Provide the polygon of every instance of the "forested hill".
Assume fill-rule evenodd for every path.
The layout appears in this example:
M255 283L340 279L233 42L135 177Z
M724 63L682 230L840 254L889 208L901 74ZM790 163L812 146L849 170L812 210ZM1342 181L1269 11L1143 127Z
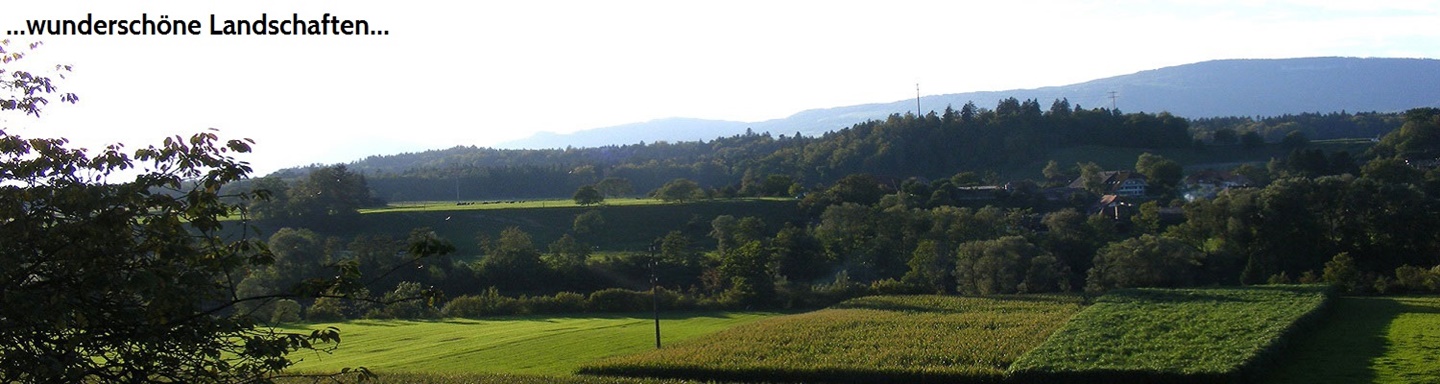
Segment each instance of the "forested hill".
M1112 106L1111 92L1115 92L1114 107L1125 112L1167 112L1191 118L1231 116L1275 116L1313 112L1350 111L1400 112L1414 107L1440 107L1440 60L1384 58L1328 58L1218 60L1157 69L1070 85L1031 89L924 96L920 101L924 110L938 110L972 101L986 105L1005 98L1036 99L1046 103L1059 98L1087 108ZM889 114L915 110L915 99L803 111L786 118L760 122L740 122L688 119L667 119L588 130L569 134L542 133L532 137L502 144L501 148L541 148L588 147L658 141L691 141L738 134L749 128L757 132L796 133L818 135L872 119L885 119Z
M885 180L901 180L912 177L938 179L969 171L982 176L995 170L1045 159L1055 150L1081 146L1153 149L1194 147L1199 142L1226 142L1212 132L1227 131L1224 137L1251 136L1257 141L1277 142L1294 131L1307 138L1374 137L1400 126L1398 114L1360 113L1305 114L1256 120L1242 117L1191 121L1171 114L1123 113L1103 108L1082 109L1062 99L1046 103L1008 98L989 109L970 103L921 116L893 114L883 120L869 121L817 137L752 132L705 141L669 142L589 148L519 150L461 147L401 155L375 156L346 165L349 169L365 175L378 198L394 201L463 199L470 200L552 197L569 197L578 187L609 178L627 179L636 194L643 194L677 178L687 178L714 192L756 195L786 195L796 187L803 189L828 184L852 174L870 174ZM294 177L306 172L303 168L278 172L280 177Z

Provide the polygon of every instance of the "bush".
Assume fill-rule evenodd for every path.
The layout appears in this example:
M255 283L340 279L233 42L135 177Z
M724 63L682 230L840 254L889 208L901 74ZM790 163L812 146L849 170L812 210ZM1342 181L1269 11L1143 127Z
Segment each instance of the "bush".
M1333 257L1331 261L1326 262L1324 268L1322 276L1323 281L1332 285L1344 293L1363 293L1367 287L1365 285L1363 281L1363 277L1354 262L1352 257L1346 252L1341 252Z
M589 297L589 309L601 312L634 312L649 309L650 305L650 299L649 294L640 292L617 288L610 288L591 293Z
M851 297L855 297L865 294L866 285L853 281L849 276L847 271L842 270L836 274L833 282L829 284L818 284L814 286L813 291L818 294L832 298L839 298L833 302L838 302Z
M450 300L441 311L446 317L478 318L490 316L522 314L522 307L516 299L502 296L495 287L490 287L486 292L480 295L464 295Z
M1403 289L1410 292L1433 292L1440 291L1440 266L1429 270L1414 266L1406 265L1396 269L1395 273L1396 277L1396 284Z
M315 322L333 322L345 320L344 311L344 306L340 299L327 297L325 298L318 298L310 307L305 310L305 318L310 321Z
M572 292L560 292L552 296L539 296L531 298L526 304L530 307L530 313L543 314L570 313L576 313L585 311L586 299L584 295Z
M439 311L434 307L435 299L432 291L422 288L418 282L400 282L395 289L385 294L382 299L386 303L384 307L372 312L378 312L375 318L417 319L438 317ZM367 313L366 318L372 318L371 313Z
M1293 284L1292 280L1289 276L1287 272L1282 271L1278 274L1272 275L1266 282L1271 285L1288 284Z
M869 287L869 293L877 295L895 295L918 294L929 293L925 287L906 284L893 278L873 281Z

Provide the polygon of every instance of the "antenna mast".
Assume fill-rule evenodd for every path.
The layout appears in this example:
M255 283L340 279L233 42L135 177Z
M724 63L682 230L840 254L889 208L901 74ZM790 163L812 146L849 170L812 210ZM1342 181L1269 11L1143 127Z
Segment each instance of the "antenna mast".
M916 84L916 96L917 94L916 100L917 110L916 115L918 119L924 115L921 111L920 97L920 86L918 82Z

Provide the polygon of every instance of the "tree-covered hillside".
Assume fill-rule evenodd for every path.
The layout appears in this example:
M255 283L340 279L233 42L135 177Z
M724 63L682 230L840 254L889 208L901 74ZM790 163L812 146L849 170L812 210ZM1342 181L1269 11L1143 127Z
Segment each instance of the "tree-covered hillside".
M804 192L852 174L868 173L897 186L905 178L939 179L966 172L982 176L1047 158L1054 151L1083 146L1144 149L1203 148L1202 143L1223 146L1283 141L1293 131L1306 140L1378 136L1397 128L1402 120L1397 113L1338 113L1290 115L1266 118L1238 117L1189 120L1168 114L1124 113L1103 108L1084 109L1056 99L1046 108L1039 101L1008 98L989 110L971 103L922 116L894 114L884 121L870 121L817 137L752 132L708 141L668 142L587 148L524 150L460 147L416 153L370 157L347 165L350 170L365 175L377 198L393 201L436 200L476 200L568 197L578 188L610 177L628 180L636 193L645 194L676 178L687 178L718 194L754 194L752 190L772 177L788 180ZM277 171L279 178L297 178L315 167ZM1006 175L1005 179L977 180L996 183L1040 176Z

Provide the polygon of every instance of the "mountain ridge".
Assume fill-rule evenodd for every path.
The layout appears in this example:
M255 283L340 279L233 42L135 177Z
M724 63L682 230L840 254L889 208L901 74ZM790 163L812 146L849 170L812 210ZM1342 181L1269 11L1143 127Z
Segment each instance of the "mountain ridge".
M1067 85L996 91L983 91L921 96L920 102L924 111L943 111L948 105L957 109L969 101L985 108L1004 98L1034 99L1047 106L1055 99L1067 99L1073 105L1089 108L1114 106L1123 112L1167 112L1186 118L1229 116L1275 116L1310 112L1365 111L1393 112L1418 107L1440 107L1440 60L1417 58L1312 57L1284 59L1222 59L1158 68ZM676 117L584 130L566 134L543 132L530 137L499 144L496 149L592 147L643 142L708 140L743 133L747 129L778 134L818 135L872 119L882 119L893 113L914 113L915 99L802 110L784 118L753 122L743 122Z

